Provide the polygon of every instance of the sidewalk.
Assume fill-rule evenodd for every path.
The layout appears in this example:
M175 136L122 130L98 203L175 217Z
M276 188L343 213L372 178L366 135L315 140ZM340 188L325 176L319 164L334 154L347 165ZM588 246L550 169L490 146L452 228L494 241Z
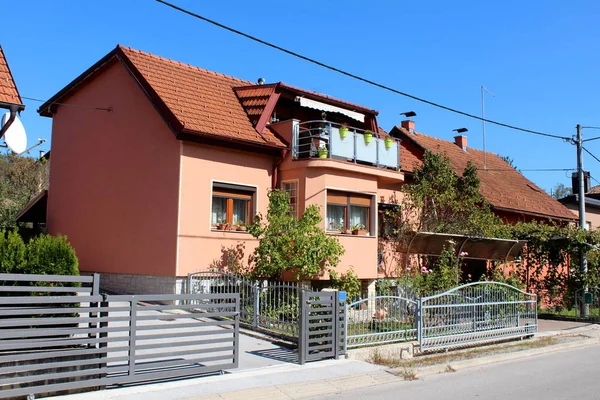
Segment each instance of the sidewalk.
M125 400L202 400L267 399L271 400L286 399L297 399L334 393L344 390L355 389L404 380L404 378L388 372L387 368L355 360L341 359L309 363L303 366L295 364L282 364L250 370L239 370L220 376L215 376L171 382L114 389L73 395L53 397L58 400L98 400L102 399ZM459 369L492 363L508 361L513 359L600 343L600 326L593 324L540 320L540 332L537 337L560 335L584 335L581 340L523 351L483 357L456 363L452 362L452 367ZM445 365L435 365L418 371L419 377L444 372Z

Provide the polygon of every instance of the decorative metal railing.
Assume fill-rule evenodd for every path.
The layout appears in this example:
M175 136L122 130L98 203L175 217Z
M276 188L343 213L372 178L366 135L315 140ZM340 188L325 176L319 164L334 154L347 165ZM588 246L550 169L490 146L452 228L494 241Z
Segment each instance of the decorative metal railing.
M196 272L188 275L188 294L209 293L213 294L230 293L240 293L240 322L243 326L253 329L266 331L284 337L293 341L297 341L299 334L300 302L301 292L307 290L313 290L309 287L292 282L274 281L252 281L237 275L220 272L207 271L209 272Z
M537 302L536 295L528 293L503 283L495 282L478 282L464 285L434 296L424 297L419 302L419 310L417 322L417 338L421 351L441 349L472 345L480 343L529 336L537 332Z
M417 301L397 296L377 296L364 299L348 304L346 313L347 319L346 327L347 343L348 348L377 344L411 340L415 340L417 335L416 317L417 313Z
M377 132L350 127L324 120L316 120L299 123L294 127L292 152L294 159L311 158L330 158L382 167L400 169L399 146L399 140L388 136L381 135Z

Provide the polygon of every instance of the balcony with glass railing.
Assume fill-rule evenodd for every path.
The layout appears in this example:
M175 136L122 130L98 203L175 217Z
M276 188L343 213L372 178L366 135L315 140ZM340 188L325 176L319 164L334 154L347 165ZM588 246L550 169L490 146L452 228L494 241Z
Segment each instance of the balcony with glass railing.
M292 152L294 159L307 159L311 158L334 159L385 168L400 169L399 140L388 136L380 135L379 133L348 126L324 120L314 120L294 124Z

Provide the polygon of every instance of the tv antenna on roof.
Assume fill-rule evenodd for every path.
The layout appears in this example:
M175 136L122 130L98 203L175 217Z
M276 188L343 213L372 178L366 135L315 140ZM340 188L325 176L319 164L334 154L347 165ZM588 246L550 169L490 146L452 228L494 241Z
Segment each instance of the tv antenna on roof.
M484 95L486 91L489 94L493 97L495 97L495 96L492 92L482 85L481 86L481 93L482 115L482 125L483 147L483 160L484 170L488 169L487 168L486 148L485 125L485 110Z
M18 117L14 116L14 119L10 125L5 131L3 136L6 146L17 155L23 153L27 148L27 138L24 126ZM2 118L0 122L0 128L1 128L8 124L11 117L11 113L7 112Z

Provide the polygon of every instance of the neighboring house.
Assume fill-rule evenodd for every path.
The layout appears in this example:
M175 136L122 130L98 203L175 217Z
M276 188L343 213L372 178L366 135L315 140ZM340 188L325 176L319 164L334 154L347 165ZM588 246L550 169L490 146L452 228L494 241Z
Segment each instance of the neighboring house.
M12 75L3 50L0 45L0 109L6 109L11 111L11 118L4 128L0 132L0 138L4 135L4 130L8 128L17 112L22 112L25 108ZM4 113L0 113L0 118L2 117Z
M79 256L81 271L99 272L107 289L132 293L180 291L188 273L206 269L228 248L244 242L246 258L258 243L247 232L219 230L225 222L232 225L249 223L257 213L266 214L269 188L282 188L289 192L294 210L298 216L309 205L319 205L323 216L323 228L339 239L346 251L338 268L342 272L353 267L359 278L372 285L378 274L378 211L381 199L389 199L405 180L399 164L399 144L377 127L377 111L281 83L258 84L205 70L125 47L118 46L40 107L40 115L53 118L51 183L47 200L47 229L51 234L66 234ZM360 223L368 234L353 236L339 231ZM86 107L65 107L63 103Z
M591 230L600 227L600 185L598 185L591 188L585 195L585 212L587 228ZM567 207L577 218L579 218L579 194L572 194L557 200Z
M402 122L401 126L394 127L389 135L401 140L401 169L409 181L412 171L421 165L426 150L436 154L443 154L449 158L451 166L456 174L461 175L469 160L477 168L477 172L481 182L480 193L490 204L494 213L500 217L506 224L534 221L545 222L553 221L563 223L575 222L575 218L570 210L545 192L497 155L468 147L467 137L460 135L455 137L453 142L426 135L415 131L415 122L408 120ZM467 260L463 272L478 278L484 272L488 264L487 260ZM498 248L502 248L502 243L498 242L493 245Z

